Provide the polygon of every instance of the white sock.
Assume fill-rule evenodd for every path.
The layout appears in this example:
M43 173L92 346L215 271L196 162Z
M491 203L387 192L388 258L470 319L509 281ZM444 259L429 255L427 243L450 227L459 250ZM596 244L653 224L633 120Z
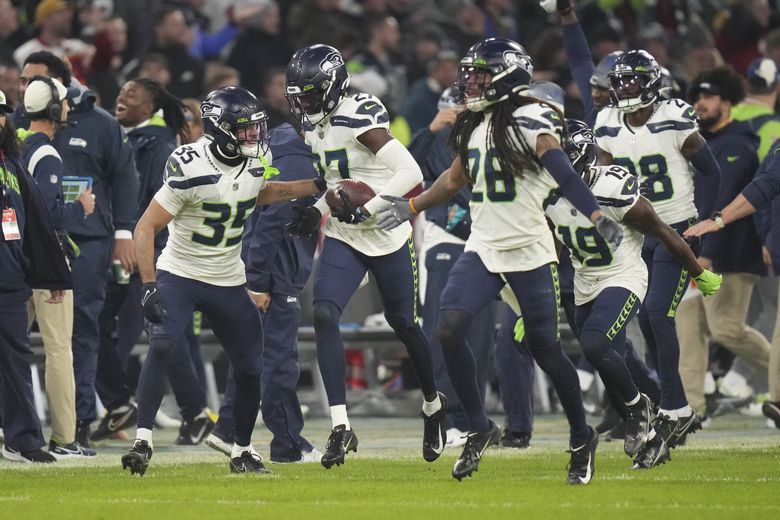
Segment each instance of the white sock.
M256 453L250 442L250 444L246 446L241 446L236 443L234 443L231 450L231 458L240 457L245 451L249 451L251 453Z
M434 400L429 402L429 401L424 400L422 407L422 411L428 416L432 415L441 409L442 405L440 397L439 398L438 392Z
M684 407L674 410L678 418L683 417L689 417L694 413L692 409L689 405L684 406Z
M152 430L144 428L137 428L135 439L139 440L143 440L147 442L149 446L153 448L152 439Z
M659 409L658 413L659 417L661 415L668 417L672 420L676 420L678 419L678 415L676 410L671 410Z
M587 392L590 388L595 378L595 376L591 373L583 370L577 369L577 373L581 390L583 392Z
M344 425L347 430L351 430L351 428L346 409L346 405L336 405L334 406L330 406L330 411L332 422L332 426L335 430L335 428L340 425Z
M636 404L640 401L641 394L639 393L637 393L636 397L630 401L625 403L627 407L628 406L632 406Z

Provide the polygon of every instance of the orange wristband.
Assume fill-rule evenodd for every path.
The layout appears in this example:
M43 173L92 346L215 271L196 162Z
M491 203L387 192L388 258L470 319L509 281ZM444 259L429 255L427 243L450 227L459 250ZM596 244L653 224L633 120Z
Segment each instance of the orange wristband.
M415 215L419 214L419 212L415 207L413 202L414 198L410 198L409 200L409 204L412 211Z

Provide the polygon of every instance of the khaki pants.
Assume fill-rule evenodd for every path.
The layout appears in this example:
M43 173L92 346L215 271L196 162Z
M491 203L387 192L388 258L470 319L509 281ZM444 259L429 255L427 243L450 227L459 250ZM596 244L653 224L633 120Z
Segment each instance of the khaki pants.
M770 400L777 402L780 401L780 299L779 297L778 308L778 312L774 331L772 339L769 363L768 379L770 396Z
M68 444L74 442L76 425L75 398L75 384L73 368L72 343L73 317L73 291L65 291L64 302L57 304L46 303L51 291L35 289L28 303L29 320L30 324L36 317L43 340L45 355L45 385L52 421L52 439L59 444Z
M768 367L770 345L763 335L746 324L746 320L753 288L759 276L740 273L723 274L723 283L719 292L706 298L696 297L683 301L679 306L676 320L678 337L680 342L680 373L686 395L691 406L698 411L703 411L705 403L704 392L704 381L708 366L708 336L734 353L764 369Z

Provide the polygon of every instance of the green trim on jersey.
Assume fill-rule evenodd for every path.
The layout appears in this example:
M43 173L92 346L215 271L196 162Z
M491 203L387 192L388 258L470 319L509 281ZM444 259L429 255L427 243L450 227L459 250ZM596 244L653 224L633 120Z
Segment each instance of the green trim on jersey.
M607 332L607 336L610 341L622 330L626 322L631 315L631 313L637 300L637 296L632 292L629 295L617 319Z
M689 281L688 272L686 268L683 268L681 272L677 287L672 301L669 309L667 312L667 317L674 318L676 315L677 308L687 288Z
M407 241L407 245L409 249L411 262L413 273L414 292L413 313L413 319L417 324L418 320L418 308L419 274L417 261L412 234L410 235Z
M557 268L557 263L549 263L555 292L556 316L556 335L558 342L560 339L560 316L561 296L560 283Z

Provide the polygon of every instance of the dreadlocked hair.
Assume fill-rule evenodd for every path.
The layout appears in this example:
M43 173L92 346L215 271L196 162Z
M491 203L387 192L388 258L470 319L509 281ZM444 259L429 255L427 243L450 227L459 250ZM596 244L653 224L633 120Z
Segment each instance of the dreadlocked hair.
M174 130L176 134L183 137L187 129L187 125L182 101L176 97L155 81L144 78L137 78L132 81L139 84L151 94L154 113L162 109L163 115L166 125Z
M513 95L508 99L493 106L491 119L487 131L486 149L495 148L497 152L495 156L501 172L506 172L521 179L527 171L538 172L543 167L536 155L536 143L527 143L522 137L521 129L513 114L517 108L536 103L544 105L556 113L563 128L559 133L562 141L567 134L564 116L559 109L546 101L525 95ZM469 163L468 141L472 133L485 118L485 113L465 110L458 115L448 141L449 145L468 169ZM507 130L512 128L512 134Z

